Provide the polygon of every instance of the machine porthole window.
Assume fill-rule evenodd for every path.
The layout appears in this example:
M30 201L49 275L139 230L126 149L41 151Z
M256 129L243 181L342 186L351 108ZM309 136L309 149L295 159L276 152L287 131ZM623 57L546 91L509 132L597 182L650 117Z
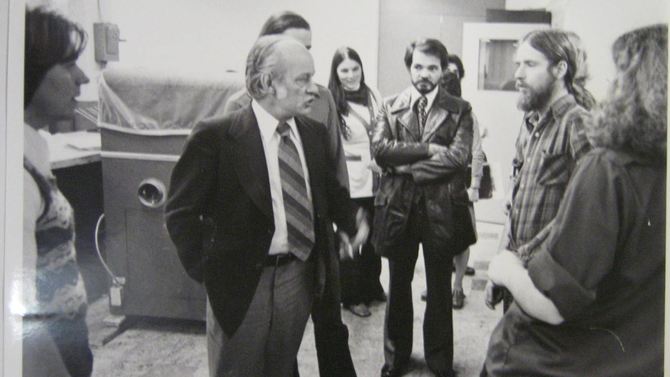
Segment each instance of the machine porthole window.
M163 205L166 199L166 189L164 184L160 180L153 178L148 178L141 182L138 188L138 198L141 204L147 207L152 208L157 208Z

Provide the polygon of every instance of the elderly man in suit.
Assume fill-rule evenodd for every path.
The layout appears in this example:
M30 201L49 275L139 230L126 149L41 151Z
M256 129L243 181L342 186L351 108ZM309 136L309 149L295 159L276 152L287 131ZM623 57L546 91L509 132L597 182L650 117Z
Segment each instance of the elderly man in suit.
M337 258L327 265L332 269L328 272L335 277L328 282L323 294L314 302L311 313L313 322L320 377L357 377L348 345L348 330L341 317L341 300L339 272L339 262ZM318 94L306 116L325 126L329 137L329 156L336 161L335 173L339 183L348 187L349 182L340 133L340 122L335 103L329 89L316 83ZM309 50L311 46L312 35L309 23L300 15L290 11L281 11L270 16L263 25L260 32L260 36L271 35L283 35L294 39L302 44ZM232 95L226 104L224 114L246 107L251 101L251 96L245 88ZM293 377L299 377L297 362Z
M427 301L424 319L424 353L428 367L438 376L453 376L453 343L451 281L452 258L476 240L467 206L468 198L465 182L466 168L471 158L472 126L471 106L466 102L450 95L438 85L444 71L448 64L448 53L443 44L435 39L419 39L409 45L405 54L405 62L413 85L399 94L385 100L378 118L372 143L375 160L385 170L375 202L374 242L379 253L389 259L390 283L384 330L385 363L382 369L382 377L401 376L408 363L412 348L413 312L411 286L419 245L423 246L427 284Z
M327 154L328 137L325 127L305 117L316 97L316 87L312 81L314 70L312 58L304 46L290 38L275 36L260 37L252 48L247 59L246 86L253 99L250 105L220 118L203 121L194 130L172 175L169 197L166 207L166 223L185 269L193 278L205 282L208 298L207 332L210 376L269 377L291 376L313 299L321 293L330 276L327 265L335 253L332 221L352 237L354 246L366 239L368 228L362 216L354 220L348 192L336 179L333 159Z

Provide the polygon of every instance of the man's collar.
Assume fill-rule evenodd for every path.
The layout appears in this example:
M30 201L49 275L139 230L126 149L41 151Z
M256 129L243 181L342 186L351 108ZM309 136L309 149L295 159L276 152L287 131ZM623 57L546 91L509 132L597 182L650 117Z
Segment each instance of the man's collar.
M427 102L426 111L430 111L430 110L439 90L439 85L436 85L434 89L430 92L425 94L421 94L413 85L411 88L411 96L410 100L411 108L414 108L414 105L421 96L425 96L427 98Z
M525 114L524 119L527 125L534 127L549 117L551 117L554 119L560 119L569 109L573 107L576 102L572 94L566 94L554 101L549 107L547 111L544 115L541 114L537 111L530 111Z
M278 120L266 110L254 99L252 99L251 104L252 110L256 118L262 136L264 140L270 140L275 132L280 121ZM285 122L290 125L290 127L294 136L297 135L297 131L295 122L295 118L291 118Z

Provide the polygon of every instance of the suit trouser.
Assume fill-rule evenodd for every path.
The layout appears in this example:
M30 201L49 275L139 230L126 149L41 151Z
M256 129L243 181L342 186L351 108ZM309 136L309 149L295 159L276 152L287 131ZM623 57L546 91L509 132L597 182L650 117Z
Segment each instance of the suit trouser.
M320 377L356 377L356 372L353 363L348 343L348 328L342 321L341 313L339 277L339 262L336 260L328 265L331 270L328 273L330 277L326 282L323 295L315 301L312 310L312 318L314 325L315 339Z
M249 308L240 327L230 337L225 334L214 315L209 303L207 307L207 340L210 377L287 377L291 376L312 304L314 275L314 263L295 260L281 266L269 266L264 268Z
M390 278L384 330L385 363L388 367L397 368L408 362L412 351L413 327L413 308L411 284L418 255L419 242L423 247L426 276L427 296L423 327L425 360L431 370L444 373L451 373L453 365L453 335L451 289L452 252L443 243L435 241L430 229L422 199L415 204L409 216L405 234L397 249L391 252L389 259Z

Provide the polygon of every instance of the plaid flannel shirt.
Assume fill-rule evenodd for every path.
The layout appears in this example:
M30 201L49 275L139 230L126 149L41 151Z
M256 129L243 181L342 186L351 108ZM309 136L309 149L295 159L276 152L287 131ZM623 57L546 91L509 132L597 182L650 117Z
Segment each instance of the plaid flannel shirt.
M589 113L576 103L573 95L565 95L553 103L543 118L536 112L530 112L526 114L516 142L515 173L513 181L512 207L510 213L510 229L508 249L516 251L525 264L530 260L534 251L547 236L558 209L569 179L580 157L586 154L591 148L585 134L585 123L589 118Z

